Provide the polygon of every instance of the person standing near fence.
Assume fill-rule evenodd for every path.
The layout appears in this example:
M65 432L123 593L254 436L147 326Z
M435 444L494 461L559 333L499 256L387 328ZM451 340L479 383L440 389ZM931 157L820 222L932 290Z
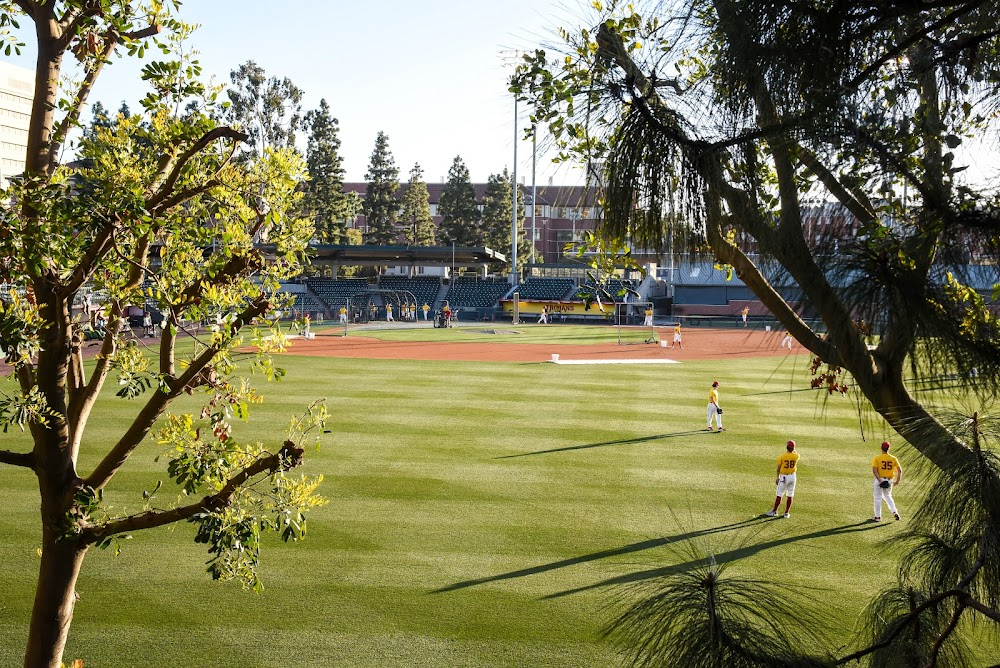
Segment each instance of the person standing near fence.
M386 303L385 307L386 311L386 319L388 323L394 321L393 314L393 309L391 304Z
M643 326L653 327L653 309L651 305L644 310L644 321Z
M891 446L887 440L881 444L881 454L876 455L871 462L873 477L874 514L873 521L881 521L881 509L884 500L897 521L901 519L892 495L892 488L900 483L902 474L902 468L897 458L889 454Z
M707 425L706 429L713 432L713 419L717 425L719 433L724 431L722 420L722 409L719 403L719 381L714 381L709 394L709 399L707 407Z
M425 321L429 320L428 319L428 315L430 308L429 304L425 302L422 307L423 315Z
M547 311L546 307L544 305L541 310L540 316L538 320L538 324L548 324Z
M343 324L347 324L348 320L348 314L346 306L341 306L339 310L339 322Z
M749 309L746 305L741 312L742 321L744 325L744 327L748 327L748 321Z

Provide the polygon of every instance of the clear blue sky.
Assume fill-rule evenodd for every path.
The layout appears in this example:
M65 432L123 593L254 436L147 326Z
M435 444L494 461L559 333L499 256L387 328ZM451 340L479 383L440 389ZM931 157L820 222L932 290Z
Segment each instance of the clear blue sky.
M426 182L441 182L456 155L461 155L477 183L513 164L513 97L505 90L512 68L504 64L501 52L506 49L531 49L552 38L554 28L585 15L579 0L510 0L495 2L461 0L338 2L326 0L307 2L265 2L261 0L184 0L180 18L202 25L192 39L206 73L228 83L230 71L251 58L271 76L288 77L306 93L303 109L312 109L325 97L339 123L347 181L363 181L377 132L386 131L403 182L416 161L422 166ZM123 99L134 103L145 93L137 74L140 67L122 60L104 71L92 98L115 110ZM582 172L539 159L537 182L582 183ZM518 143L518 180L531 178L531 143ZM16 64L31 66L23 57ZM528 116L521 108L521 125Z

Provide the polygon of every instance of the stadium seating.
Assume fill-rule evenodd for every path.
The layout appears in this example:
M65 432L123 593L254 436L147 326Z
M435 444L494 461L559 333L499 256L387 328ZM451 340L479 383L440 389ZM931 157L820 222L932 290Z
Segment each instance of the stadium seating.
M504 279L497 280L459 277L453 280L447 294L447 298L452 308L490 308L496 306L497 302L506 294L510 287L509 283Z
M413 294L418 308L425 303L432 306L434 305L441 287L441 283L439 277L423 277L383 276L379 282L379 288L385 290L405 291Z
M356 279L344 279L310 278L305 282L309 289L332 310L346 304L349 298L373 288L364 278Z
M548 300L558 300L567 299L575 286L575 280L568 278L540 278L534 277L527 280L519 286L520 300L533 300L537 299Z
M297 293L294 301L290 308L293 314L300 314L305 312L322 313L327 311L328 307L319 300L311 295L303 293Z

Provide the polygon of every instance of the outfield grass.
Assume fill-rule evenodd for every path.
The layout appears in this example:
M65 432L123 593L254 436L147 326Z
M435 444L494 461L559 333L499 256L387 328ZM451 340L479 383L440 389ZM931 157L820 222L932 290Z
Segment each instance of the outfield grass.
M600 631L616 610L608 604L629 583L649 581L671 568L690 566L689 544L724 561L740 558L733 572L773 579L814 599L832 635L844 643L869 596L895 578L893 538L901 524L864 524L871 513L870 459L882 434L860 441L855 410L840 396L827 401L807 388L806 357L652 366L576 366L283 357L289 379L263 388L267 400L239 435L279 444L289 417L317 396L326 398L334 420L320 450L307 453L306 472L326 475L323 491L331 503L310 514L308 541L293 546L270 540L263 557L264 592L256 595L212 582L204 571L205 549L193 544L191 525L137 534L118 557L94 550L85 564L67 658L83 657L89 666L608 666L617 662L615 649L600 640ZM0 480L0 667L20 663L37 568L38 514L34 477L29 472L2 466ZM118 510L134 510L164 472L157 445L140 447L113 485L109 498ZM791 520L760 518L773 502L773 462L789 437L801 444L800 480ZM121 427L131 405L106 396L81 453L81 470L87 470ZM702 432L708 384L721 381L727 433ZM917 503L915 487L904 484L895 495L905 517ZM460 330L438 330L444 337L463 336ZM25 437L5 436L5 448ZM586 327L564 335L587 337Z

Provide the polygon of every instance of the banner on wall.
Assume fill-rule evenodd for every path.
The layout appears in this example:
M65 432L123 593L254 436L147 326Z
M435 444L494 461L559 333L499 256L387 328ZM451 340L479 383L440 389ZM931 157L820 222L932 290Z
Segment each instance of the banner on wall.
M587 310L584 302L575 301L539 300L528 300L520 299L518 303L519 315L539 315L544 306L550 315L604 317L610 320L614 314L614 305L609 303L604 304L604 312L595 303ZM500 300L501 311L506 314L512 314L514 305L513 300Z

